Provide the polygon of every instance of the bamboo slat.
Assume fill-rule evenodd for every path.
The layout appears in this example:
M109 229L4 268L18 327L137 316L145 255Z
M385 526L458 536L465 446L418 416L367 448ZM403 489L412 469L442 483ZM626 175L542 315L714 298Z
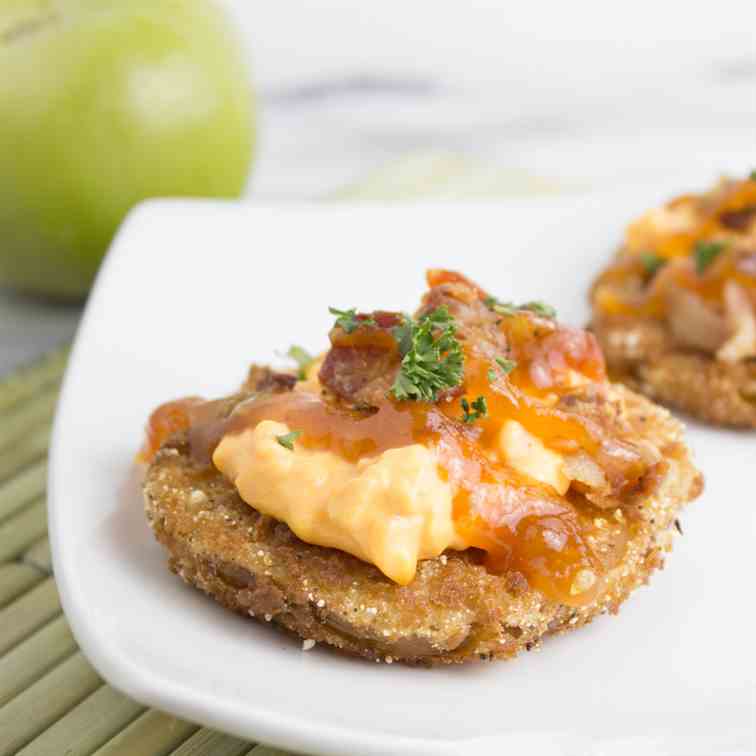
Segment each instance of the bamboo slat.
M48 537L44 536L29 547L23 554L21 560L23 563L35 568L46 574L52 573L52 561L50 543Z
M13 476L0 485L0 522L33 500L42 496L45 492L48 466L45 458L26 468Z
M170 756L240 756L248 751L251 744L229 735L205 728L195 734L181 746L172 752Z
M43 575L29 565L23 565L15 563L0 565L0 610L12 601L28 590L43 579Z
M10 756L55 722L101 685L98 675L81 654L77 652L0 709L0 732L3 736L0 746L0 756ZM66 753L61 747L59 753Z
M46 625L0 658L0 707L44 675L55 665L75 651L76 643L65 619L61 616Z
M3 449L0 455L0 482L4 482L23 468L39 460L47 453L50 433L50 424L45 424L31 431L15 443Z
M57 384L42 393L24 401L5 414L0 421L0 449L16 441L32 429L44 424L50 424L56 406L59 392Z
M60 380L65 368L70 348L66 346L48 354L39 361L17 371L4 379L0 387L0 412L4 412L26 398L33 396L45 387Z
M167 756L198 730L199 726L150 709L135 720L111 740L96 751L93 756Z
M53 578L47 578L27 593L21 596L0 611L0 655L5 653L27 637L61 611L57 590Z
M17 756L61 756L63 745L65 756L89 756L100 746L109 740L137 717L146 708L107 685L103 685L18 752Z
M44 536L47 531L47 513L46 502L44 498L40 498L11 517L0 526L0 562L9 561L17 557L37 540Z

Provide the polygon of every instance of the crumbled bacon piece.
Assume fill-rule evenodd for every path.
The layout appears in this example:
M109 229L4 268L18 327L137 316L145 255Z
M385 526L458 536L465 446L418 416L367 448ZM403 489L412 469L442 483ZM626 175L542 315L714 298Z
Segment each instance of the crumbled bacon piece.
M731 230L741 232L747 231L753 222L756 221L756 205L752 205L736 210L723 211L719 216L720 223L725 227Z
M571 385L573 374L588 372L587 367L600 380L604 378L604 369L602 353L593 334L580 329L562 326L541 340L534 342L529 350L530 366L529 370L531 379L538 388L545 389L560 385Z
M320 383L338 398L354 405L376 406L385 399L399 369L401 355L391 330L401 323L401 314L379 311L368 315L358 315L357 320L371 320L375 324L361 327L348 334L342 328L334 327L330 333L331 347L322 365L318 376Z

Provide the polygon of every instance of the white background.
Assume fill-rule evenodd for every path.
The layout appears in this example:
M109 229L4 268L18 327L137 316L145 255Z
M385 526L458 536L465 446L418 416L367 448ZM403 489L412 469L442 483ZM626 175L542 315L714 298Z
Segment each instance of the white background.
M726 169L749 157L756 162L756 4L747 2L580 2L447 0L325 1L321 2L225 0L246 42L259 90L272 101L263 123L263 149L255 186L263 193L287 195L327 189L331 182L354 179L386 158L417 150L452 150L543 175L596 184L647 181L649 174L679 174L681 182L700 180L701 173ZM289 98L299 91L299 107Z

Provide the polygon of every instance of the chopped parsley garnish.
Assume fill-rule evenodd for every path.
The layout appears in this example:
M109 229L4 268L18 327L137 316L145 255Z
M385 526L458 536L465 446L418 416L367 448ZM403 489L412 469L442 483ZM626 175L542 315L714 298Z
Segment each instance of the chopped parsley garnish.
M297 374L298 380L305 380L306 376L307 370L314 360L314 357L307 352L303 347L296 345L292 345L287 352L287 356L296 362L299 369Z
M756 181L756 170L752 170L749 176L749 180Z
M545 303L538 301L529 302L519 305L515 305L510 302L501 302L495 297L490 296L483 299L484 303L489 309L498 314L505 316L514 316L518 311L527 310L541 317L552 319L556 318L557 314L556 309Z
M653 276L661 268L669 262L664 258L659 256L652 252L645 252L640 254L640 261L645 271L649 276Z
M277 442L282 446L288 449L293 451L294 443L299 437L302 433L302 431L295 430L290 432L286 434L276 436Z
M724 242L713 242L699 241L695 244L693 252L697 274L702 275L705 271L713 262L721 252L725 249L726 245Z
M464 357L461 346L457 339L455 321L444 305L415 320L405 314L401 325L395 327L392 332L398 344L401 357L400 369L390 392L398 400L436 401L440 392L457 386L462 381Z
M490 368L487 372L487 377L489 382L492 383L496 381L498 377L498 376L495 370L491 369Z
M503 371L505 375L513 371L517 367L517 363L516 361L504 358L496 358L496 362Z
M348 310L339 310L329 306L329 312L337 317L334 325L341 328L346 334L350 334L358 328L362 326L376 326L375 320L370 317L357 317L356 307Z
M487 403L485 397L481 395L470 404L466 398L461 399L461 405L464 413L463 418L463 422L470 424L487 415Z

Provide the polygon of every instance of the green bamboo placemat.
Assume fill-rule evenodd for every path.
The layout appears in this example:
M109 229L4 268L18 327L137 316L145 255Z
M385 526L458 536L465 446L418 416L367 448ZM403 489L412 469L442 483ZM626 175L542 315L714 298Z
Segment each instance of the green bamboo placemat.
M45 496L49 434L68 353L66 346L0 380L0 756L238 756L285 756L283 751L245 741L189 723L138 704L105 684L79 651L61 609L52 572L47 528ZM332 199L372 200L463 197L544 193L555 192L555 186L521 174L497 172L452 155L432 154L418 156L381 170L359 185L334 195Z
M0 756L272 756L282 752L206 729L142 706L105 684L79 651L61 609L52 572L45 505L48 442L55 405L68 354L66 346L0 380Z

